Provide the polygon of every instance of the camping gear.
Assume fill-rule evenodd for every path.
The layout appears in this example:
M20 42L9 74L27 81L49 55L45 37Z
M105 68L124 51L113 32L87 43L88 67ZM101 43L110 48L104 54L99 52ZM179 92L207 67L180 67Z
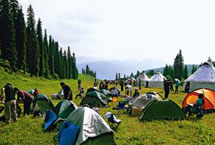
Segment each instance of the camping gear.
M58 134L58 139L59 145L74 145L76 141L79 134L80 129L81 128L77 126L65 121L62 125Z
M131 114L133 117L140 116L142 112L143 109L141 108L132 107L131 110Z
M48 110L53 110L54 109L54 105L52 103L48 98L48 97L43 94L38 94L38 95L34 97L33 102L34 105L36 103L37 104L39 108L38 109L43 113L44 113ZM38 110L35 108L36 104L34 107L34 111Z
M215 107L215 91L212 90L207 88L203 88L205 89L199 89L195 90L192 92L188 93L184 100L182 104L182 105L184 109L187 105L191 104L195 104L196 100L198 100L198 96L200 93L204 95L203 100L204 100L203 109L204 111L209 112L214 111Z
M111 128L113 129L117 129L121 122L121 120L116 118L116 116L111 112L107 112L105 115L105 116L108 120L108 124L109 123Z
M159 100L155 100L146 106L147 107L143 110L142 114L139 119L140 121L147 120L164 119L173 120L177 120L186 119L186 116L182 109L175 103L173 101L169 100L163 100L157 101Z
M201 88L208 88L214 90L215 88L215 67L213 66L214 65L208 62L206 62L202 64L196 72L195 72L188 78L184 81L184 88L185 90L185 86L189 83L189 90L191 91Z
M80 127L80 132L79 134L76 142L75 145L87 145L91 144L106 145L115 145L114 136L113 138L114 133L113 131L103 119L100 115L91 109L87 107L80 107L72 112L68 117L66 120L72 124Z
M54 99L62 99L64 95L62 88L58 93L59 94L53 94L50 96Z
M166 81L166 79L160 72L156 72L150 79L148 83L148 87L153 88L163 88L163 83L165 79Z
M88 104L91 108L94 107L103 107L107 105L108 103L109 98L102 94L102 93L95 91L93 91L88 93L87 92L86 97L83 98L80 104L80 105L84 106L82 105Z

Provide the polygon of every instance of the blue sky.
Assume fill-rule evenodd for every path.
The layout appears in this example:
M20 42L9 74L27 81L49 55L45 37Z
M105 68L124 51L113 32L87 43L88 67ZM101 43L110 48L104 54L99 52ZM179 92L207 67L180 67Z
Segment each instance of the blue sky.
M29 4L32 4L35 13L36 19L41 18L43 23L43 28L47 28L49 34L53 35L55 39L59 41L60 45L65 48L69 45L76 54L78 56L96 57L110 59L132 59L137 60L146 59L163 60L172 63L179 49L182 49L185 61L185 63L200 63L207 60L208 56L215 60L215 0L128 0L18 0L23 7L25 14Z

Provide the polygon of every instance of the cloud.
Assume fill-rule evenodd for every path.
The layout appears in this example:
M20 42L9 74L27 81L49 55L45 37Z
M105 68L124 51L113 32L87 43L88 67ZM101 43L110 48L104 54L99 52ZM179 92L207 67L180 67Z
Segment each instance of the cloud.
M49 33L57 40L58 40L60 45L65 48L69 45L76 54L78 56L102 57L112 59L156 59L165 60L172 62L179 49L183 49L182 50L186 63L199 63L206 60L208 56L215 53L215 26L215 19L213 19L215 11L214 7L215 3L213 0L204 1L198 0L183 0L179 1L165 0L153 0L149 1L145 0L78 0L65 0L61 1L57 0L19 0L26 12L27 6L31 3L35 11L36 18L41 17L43 24L43 28L47 28Z

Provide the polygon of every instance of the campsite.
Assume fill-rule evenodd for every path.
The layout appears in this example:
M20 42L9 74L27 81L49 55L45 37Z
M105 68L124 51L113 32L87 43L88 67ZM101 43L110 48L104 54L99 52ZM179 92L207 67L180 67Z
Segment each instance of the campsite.
M120 113L116 110L111 109L117 104L110 103L110 107L99 108L99 113L105 120L104 116L106 112L112 112L117 115L115 116L122 121L118 128L115 132L114 136L116 144L122 145L133 144L133 145L138 144L213 144L215 140L214 129L215 129L213 125L215 121L214 113L208 114L204 116L201 120L197 120L193 119L189 120L162 120L148 121L140 122L137 116L129 116L128 114ZM0 123L0 128L1 136L0 140L1 144L13 145L24 144L48 144L52 145L57 144L55 140L57 134L56 130L49 132L44 132L43 129L44 120L38 117L34 118L30 115L31 116L25 117L21 116L17 122L9 125L4 125L4 123ZM1 69L1 85L5 85L4 84L9 81L14 84L13 85L23 89L29 90L32 89L32 86L37 86L40 91L45 94L50 98L50 96L53 92L57 92L60 88L59 81L53 81L42 79L32 78L24 76L17 74L11 75L5 72ZM180 87L180 93L177 94L171 93L169 99L173 101L182 107L182 103L187 93L181 92L183 87ZM83 81L83 86L87 88L93 85L93 80L90 76L79 76ZM148 92L153 91L157 92L163 96L163 88L144 88L141 90L141 94ZM65 80L66 83L71 84L75 95L78 93L77 86L77 81L73 80ZM55 106L61 100L55 100L51 99L51 100ZM74 103L80 104L81 99L74 100ZM12 136L13 137L7 140L8 136ZM123 100L125 98L119 98Z
M133 1L127 0L66 0L62 1L56 0L0 0L0 145L215 145L215 42L215 19L213 19L215 12L215 1L211 0L204 1L188 0L175 1L171 0L137 0Z

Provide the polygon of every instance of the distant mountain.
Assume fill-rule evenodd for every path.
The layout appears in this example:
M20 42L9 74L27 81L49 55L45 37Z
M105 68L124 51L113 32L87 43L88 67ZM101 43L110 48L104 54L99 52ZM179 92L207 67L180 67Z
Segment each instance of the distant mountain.
M143 60L139 61L133 60L104 60L97 58L80 57L78 58L77 59L77 65L80 73L81 71L81 69L86 67L87 63L88 64L90 68L97 72L97 78L102 79L106 78L107 79L115 79L115 77L116 73L120 73L122 78L124 75L130 75L132 71L135 75L137 71L137 70L141 71L149 69L157 68L161 66L166 66L164 65L168 63L167 62L160 60Z

